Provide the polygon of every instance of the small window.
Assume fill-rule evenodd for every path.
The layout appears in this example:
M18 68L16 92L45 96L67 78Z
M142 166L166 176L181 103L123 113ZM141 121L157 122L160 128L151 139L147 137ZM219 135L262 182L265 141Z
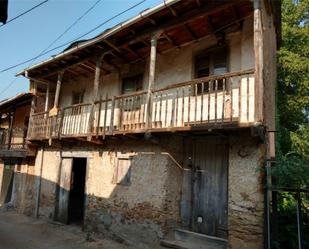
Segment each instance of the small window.
M211 50L211 51L203 53L197 56L195 60L196 76L196 78L206 77L212 75L219 75L224 74L228 72L227 61L227 50L226 46L221 48L216 48ZM196 90L198 94L202 94L200 93L205 92L214 91L216 88L216 82L208 82L203 84L198 84ZM223 85L224 81L220 79L217 83L217 90L223 90Z
M113 183L116 184L127 186L130 184L131 173L131 169L132 157L118 157L116 160L115 166L114 168Z
M84 93L84 91L76 92L73 91L72 96L72 105L83 103Z
M143 86L143 75L141 74L130 77L124 78L122 81L122 93L125 94L126 94L142 90Z

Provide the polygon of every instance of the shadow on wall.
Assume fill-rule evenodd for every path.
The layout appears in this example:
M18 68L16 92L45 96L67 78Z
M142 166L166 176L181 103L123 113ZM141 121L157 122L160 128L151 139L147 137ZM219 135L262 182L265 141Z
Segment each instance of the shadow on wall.
M86 232L96 232L120 241L145 248L145 244L151 244L156 243L174 228L178 226L180 221L180 200L182 181L182 173L181 164L168 152L159 150L151 146L143 150L137 146L133 154L130 146L116 150L117 146L112 146L99 152L91 150L92 157L62 157L61 169L59 171L59 182L36 177L35 184L36 193L33 199L34 203L33 214L37 213L42 217L48 218L68 224L80 224ZM37 203L37 191L40 184L39 205ZM57 171L56 166L52 170ZM18 202L22 205L26 202ZM49 164L53 163L49 160Z

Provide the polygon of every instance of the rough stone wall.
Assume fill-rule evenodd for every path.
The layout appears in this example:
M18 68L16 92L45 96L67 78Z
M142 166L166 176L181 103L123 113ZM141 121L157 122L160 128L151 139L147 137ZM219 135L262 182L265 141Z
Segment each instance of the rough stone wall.
M96 152L88 171L87 184L88 204L86 214L86 224L88 229L106 234L110 236L139 244L156 242L160 238L161 238L179 223L180 211L180 191L182 179L182 171L173 161L167 153L169 153L181 164L182 158L181 154L182 146L182 139L178 138L169 141L164 139L159 143L165 145L164 147L152 144L148 142L131 142L111 144L104 149L101 157ZM113 183L114 168L115 157L117 153L133 155L131 167L131 177L130 184L125 186Z
M263 249L263 212L264 208L263 199L263 190L261 164L263 160L263 148L256 139L254 139L248 135L230 136L229 167L229 202L228 206L229 218L229 245L231 249Z
M82 145L69 148L64 146L62 150L62 157L88 157L86 180L86 195L85 226L87 230L102 233L109 236L135 243L137 241L142 244L156 242L180 223L180 195L182 179L182 171L174 160L182 166L183 154L183 138L175 136L162 136L153 141L142 139L138 140L130 139L113 141L109 139L104 146L88 146ZM56 199L56 190L60 161L60 150L48 147L44 149L39 213L41 217L54 218ZM133 156L131 167L130 185L126 186L114 183L115 161L117 155L125 156ZM40 175L40 165L43 151L39 150L36 160L36 175Z

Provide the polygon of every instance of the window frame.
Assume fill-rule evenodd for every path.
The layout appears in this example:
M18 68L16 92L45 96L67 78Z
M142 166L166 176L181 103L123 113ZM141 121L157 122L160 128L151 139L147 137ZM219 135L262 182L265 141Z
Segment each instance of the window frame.
M226 73L230 72L229 71L229 59L230 53L229 48L226 44L225 46L217 46L206 49L207 50L197 52L194 56L194 78L197 79L201 78L215 75L214 72L215 69L214 64L214 56L217 51L222 49L224 51L226 68ZM203 92L202 89L202 84L197 84L197 89L195 89L195 83L192 87L193 93L194 94L197 92L197 96L202 94L215 92L215 82L213 81L209 81L211 82L205 82ZM198 67L197 63L199 58L203 58L201 57L208 57L209 62L209 75L207 76L203 76L199 77L198 74ZM222 83L222 87L219 86L221 79L218 83L217 93L218 92L222 92L223 90L223 81ZM225 91L228 91L230 85L228 80L225 85ZM210 92L209 90L210 87Z
M118 185L124 186L128 186L131 185L131 170L132 166L133 156L127 155L117 155L117 156L114 163L114 169L112 183ZM127 170L128 169L124 178L120 179L119 178L119 173L120 161L127 161L129 165L127 166Z

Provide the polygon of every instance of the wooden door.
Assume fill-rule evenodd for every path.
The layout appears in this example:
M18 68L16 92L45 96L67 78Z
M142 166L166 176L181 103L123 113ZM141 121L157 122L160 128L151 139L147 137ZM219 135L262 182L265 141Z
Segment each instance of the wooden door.
M228 193L227 189L228 173L228 149L226 141L222 138L208 137L193 139L192 166L192 204L191 227L192 231L218 237L227 238L227 209Z
M60 181L59 185L60 187L59 192L58 209L57 216L57 220L66 224L68 223L68 215L69 201L71 186L71 180L72 170L73 158L64 158L62 159L61 168Z

